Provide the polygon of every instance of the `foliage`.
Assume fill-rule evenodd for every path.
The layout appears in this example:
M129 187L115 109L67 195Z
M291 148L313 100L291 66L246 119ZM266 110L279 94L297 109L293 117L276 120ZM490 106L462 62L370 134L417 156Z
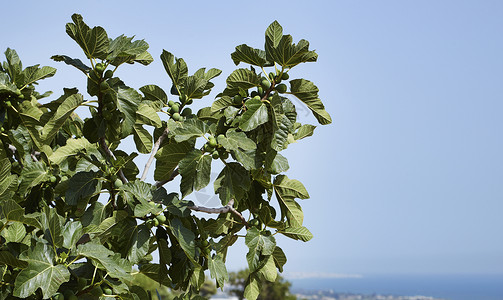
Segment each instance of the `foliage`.
M296 300L296 296L295 296L290 293L291 282L284 280L284 278L278 275L274 281L269 281L265 279L260 279L260 285L261 285L259 294L257 298L259 300ZM246 286L247 279L249 276L249 269L245 270L241 270L237 272L233 272L229 273L229 284L233 287L229 290L229 294L237 296L240 300L244 299L244 295Z
M84 60L59 53L51 58L76 68L87 81L87 97L74 88L65 88L62 95L53 100L45 100L51 93L41 94L35 90L37 82L55 75L56 69L37 65L24 68L16 52L10 48L5 51L6 60L0 67L0 237L0 298L53 299L97 298L150 299L154 295L137 284L140 276L146 276L160 285L182 291L176 299L198 299L207 269L219 288L229 280L225 264L227 249L243 236L249 251L246 256L250 270L243 295L249 299L257 299L263 280L274 282L286 261L286 256L276 242L276 233L306 242L313 237L303 223L303 212L297 199L308 199L309 195L302 183L283 174L289 168L287 158L280 154L287 146L313 134L315 126L297 122L296 106L288 97L296 97L308 107L321 125L332 122L318 95L318 88L306 79L289 79L291 69L300 63L316 61L317 55L304 39L294 44L290 35L284 35L278 22L273 22L265 32L265 51L240 44L230 56L236 65L243 63L252 66L236 69L227 77L225 88L211 105L193 113L189 105L208 95L214 86L212 80L221 74L221 70L201 68L190 75L186 61L165 50L159 57L172 83L169 94L162 88L153 84L134 89L116 76L116 70L128 64L150 65L153 61L146 42L122 35L111 39L102 27L89 27L80 15L74 14L65 31L84 50ZM219 208L199 207L189 200L191 193L208 186L214 160L220 160L222 168L213 185L223 205ZM134 160L140 154L151 154L142 174ZM162 185L181 176L180 190L169 191ZM137 150L126 152L120 147L131 136ZM217 218L203 218L193 214L194 210L218 214ZM146 181L149 168L155 159L154 184ZM89 107L89 116L83 119L74 112L80 107ZM155 252L160 260L152 260Z

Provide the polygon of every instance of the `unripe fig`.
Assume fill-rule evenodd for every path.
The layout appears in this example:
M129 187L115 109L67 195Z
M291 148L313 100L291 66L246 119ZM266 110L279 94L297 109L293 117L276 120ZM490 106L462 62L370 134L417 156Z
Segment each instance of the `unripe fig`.
M243 97L239 95L235 95L237 96L234 96L233 100L233 104L236 105L241 105L243 100Z
M57 177L53 175L49 177L51 178L49 179L51 183L56 183L57 179Z
M221 158L225 160L226 159L229 157L229 153L227 152L222 152L220 155Z
M289 74L287 73L283 73L281 78L284 80L288 80L289 78Z
M108 295L113 295L113 293L112 289L105 287L107 288L103 288L103 294Z
M254 100L260 101L261 99L261 97L257 95L258 96L254 96L253 99Z
M113 74L113 71L111 70L107 70L104 75L104 78L107 79L112 78Z
M271 85L270 81L266 79L263 79L261 82L261 87L265 90L269 89Z
M179 113L179 107L178 103L176 103L172 106L171 107L171 112L174 113Z
M217 140L213 137L209 138L209 139L208 143L210 147L215 148L217 145Z
M175 102L171 100L168 101L168 106L170 107L174 106Z
M212 157L213 159L217 159L221 156L219 156L219 152L216 150L215 149L212 153Z
M160 214L156 216L156 218L160 224L162 224L166 222L166 220L167 220L165 215L161 214Z
M188 108L184 108L181 114L183 116L188 116L192 114L192 112L191 108L187 107Z
M172 118L174 121L181 121L182 119L181 115L177 112L175 113L173 113Z
M123 181L122 183L121 179L117 178L114 182L114 184L115 188L119 188L123 186Z
M285 93L287 90L287 86L284 84L280 84L276 86L276 90L280 93Z
M102 74L106 68L106 66L102 63L98 63L97 65L96 63L95 70L100 74Z

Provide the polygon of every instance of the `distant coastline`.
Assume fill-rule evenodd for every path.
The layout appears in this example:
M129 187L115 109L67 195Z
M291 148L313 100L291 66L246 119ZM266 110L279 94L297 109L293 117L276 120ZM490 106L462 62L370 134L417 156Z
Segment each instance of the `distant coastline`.
M289 275L285 276L292 284L292 293L302 295L314 295L318 293L324 293L327 298L330 294L339 296L331 299L366 299L401 299L412 299L417 300L421 299L472 300L503 300L503 275L461 275L457 274L451 275L371 275L349 276L331 276L327 277L315 276L309 276L307 272L303 277L297 274L297 278ZM360 298L350 297L358 294ZM378 294L382 298L375 298Z

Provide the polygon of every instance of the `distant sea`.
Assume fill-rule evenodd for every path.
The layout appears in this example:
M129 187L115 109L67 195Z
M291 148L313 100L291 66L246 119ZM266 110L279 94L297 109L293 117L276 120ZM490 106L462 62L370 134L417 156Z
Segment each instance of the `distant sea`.
M403 296L415 296L419 295L451 300L503 300L503 274L499 275L370 275L359 278L316 278L288 279L292 284L291 289L293 292L303 290L332 290L336 293L348 293L369 295L373 294Z

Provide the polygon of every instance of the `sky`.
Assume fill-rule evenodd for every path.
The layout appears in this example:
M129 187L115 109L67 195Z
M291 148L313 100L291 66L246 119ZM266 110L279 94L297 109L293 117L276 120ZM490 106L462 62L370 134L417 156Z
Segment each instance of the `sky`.
M263 47L265 28L276 19L294 40L307 39L319 55L318 61L295 67L290 75L313 81L320 89L319 94L333 120L331 125L318 127L312 137L290 146L285 152L291 166L287 175L304 183L312 199L301 200L305 216L304 223L316 237L307 243L277 238L288 258L284 273L335 274L503 274L503 182L503 54L503 1L479 1L386 1L205 1L134 1L17 1L6 2L2 7L0 49L3 53L7 47L16 49L25 66L40 64L58 68L57 76L40 82L39 91L53 90L52 100L62 94L62 87L78 87L85 94L85 83L79 71L49 58L56 53L84 59L83 53L65 33L65 23L70 22L72 13L81 13L89 26L103 26L111 38L123 34L147 41L155 61L148 67L137 65L119 69L119 75L132 88L154 83L169 91L170 83L159 58L163 48L186 60L190 73L202 67L223 69L211 95L200 104L208 107L235 67L230 56L236 46L244 43L257 48ZM246 267L246 248L241 243L229 252L228 270L236 270ZM316 124L316 119L297 101L300 122Z

